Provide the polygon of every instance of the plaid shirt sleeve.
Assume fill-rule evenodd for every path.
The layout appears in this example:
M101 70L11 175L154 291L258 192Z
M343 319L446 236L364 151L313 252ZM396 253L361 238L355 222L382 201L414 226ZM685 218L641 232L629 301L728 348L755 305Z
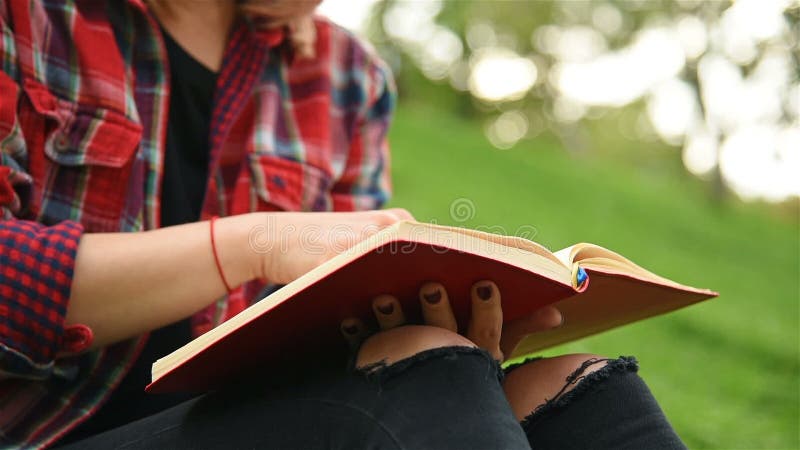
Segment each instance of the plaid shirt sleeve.
M342 211L378 209L387 202L391 193L389 147L387 135L396 100L396 91L390 69L378 58L365 49L366 57L369 62L365 67L365 79L360 88L364 91L361 96L366 100L359 114L359 122L351 138L350 157L341 176L334 185L331 192L334 210Z
M16 220L5 220L0 223L0 372L3 376L42 379L51 375L57 353L63 349L71 349L75 332L65 333L64 323L76 254L82 228L74 222L66 222L50 227L28 221ZM81 329L74 329L79 332L77 342L86 341Z
M78 351L88 346L91 333L86 327L78 326L65 330L64 323L78 244L83 228L77 223L68 221L49 227L35 222L17 219L14 215L25 210L24 193L31 190L32 180L11 155L8 136L19 131L10 112L9 91L5 90L0 102L0 377L16 377L40 379L48 377L52 372L56 355L60 350ZM14 153L24 155L24 147L16 146ZM7 76L0 71L0 77Z
M27 150L17 115L17 106L20 89L13 77L15 51L5 19L6 11L0 11L2 34L0 53L3 69L0 73L0 164L0 378L11 377L34 379L45 379L53 373L55 357L60 350L79 350L88 342L89 330L81 326L65 328L64 322L78 244L83 228L75 222L65 222L49 227L34 222L16 219L26 208L25 199L32 189L33 179L25 172L23 162L27 160Z

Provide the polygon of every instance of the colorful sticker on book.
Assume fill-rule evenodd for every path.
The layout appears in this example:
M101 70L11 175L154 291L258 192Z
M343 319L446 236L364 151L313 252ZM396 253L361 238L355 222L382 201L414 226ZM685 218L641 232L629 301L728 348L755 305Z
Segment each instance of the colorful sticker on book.
M573 285L577 291L582 292L588 285L588 281L589 277L585 270L576 263L573 268L572 279Z
M588 275L584 269L579 267L576 276L577 286L582 286L588 279Z

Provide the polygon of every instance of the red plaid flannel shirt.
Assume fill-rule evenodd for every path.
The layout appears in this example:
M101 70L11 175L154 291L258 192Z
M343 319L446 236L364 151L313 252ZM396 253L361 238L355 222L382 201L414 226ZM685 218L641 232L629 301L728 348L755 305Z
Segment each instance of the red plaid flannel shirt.
M5 0L0 3L0 311L0 446L42 447L52 443L95 411L124 375L142 348L143 338L72 358L55 358L60 349L78 350L89 343L84 329L64 327L76 251L82 232L139 231L158 227L160 190L170 81L162 37L143 1ZM202 217L274 210L310 211L376 209L385 202L389 189L386 133L395 97L389 72L380 60L349 33L322 19L317 19L316 59L294 59L279 32L260 32L244 19L232 33L218 80L210 129L211 165ZM201 333L244 309L261 286L248 283L193 317L194 333Z

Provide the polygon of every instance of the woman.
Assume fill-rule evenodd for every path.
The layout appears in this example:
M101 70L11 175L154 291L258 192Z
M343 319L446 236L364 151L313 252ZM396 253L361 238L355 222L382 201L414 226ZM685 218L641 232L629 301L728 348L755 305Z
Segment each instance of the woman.
M0 75L0 204L5 221L0 222L0 298L1 442L4 446L40 447L72 443L77 447L230 447L264 445L281 448L396 446L412 448L527 448L525 433L538 444L556 436L562 448L582 433L558 431L581 418L592 440L574 440L576 447L603 437L608 430L607 398L583 395L572 400L565 393L579 376L614 379L604 392L634 392L628 410L652 419L627 432L626 444L680 444L627 360L599 361L586 354L538 361L513 371L502 387L495 357L500 357L500 289L487 280L473 288L474 316L468 339L455 334L444 286L425 285L420 293L430 326L402 327L399 306L390 296L375 299L376 314L385 331L364 341L355 361L364 373L322 373L279 388L249 385L244 393L226 391L187 401L181 397L144 397L151 362L242 310L267 283L287 283L331 256L336 245L329 230L347 228L354 239L411 216L403 210L375 211L388 197L388 156L385 136L394 97L389 74L382 63L347 33L325 21L308 19L317 2L141 1L100 2L7 0L0 4L2 71ZM511 349L522 334L558 324L558 312L549 310L505 330L502 347ZM302 238L310 225L318 230L322 253L303 252ZM272 230L257 240L274 244L272 252L253 251L253 230ZM343 328L355 343L362 332L350 321ZM277 213L273 211L365 211L348 213ZM545 406L527 420L525 431L517 424L541 404Z

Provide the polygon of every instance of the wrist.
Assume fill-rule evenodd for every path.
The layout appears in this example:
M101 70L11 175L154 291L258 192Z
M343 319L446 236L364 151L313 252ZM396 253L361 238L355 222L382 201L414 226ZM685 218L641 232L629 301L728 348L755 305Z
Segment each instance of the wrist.
M235 288L248 281L261 277L259 263L254 252L250 250L249 237L252 230L257 224L256 213L219 218L215 220L213 231L219 269L231 288Z

